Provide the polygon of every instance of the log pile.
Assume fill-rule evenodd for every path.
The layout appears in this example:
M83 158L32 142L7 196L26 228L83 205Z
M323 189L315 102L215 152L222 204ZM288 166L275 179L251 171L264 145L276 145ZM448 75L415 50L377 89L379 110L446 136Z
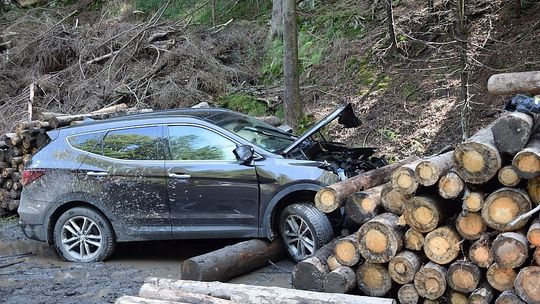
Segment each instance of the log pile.
M536 118L523 113L507 112L451 151L422 159L411 158L400 163L374 170L324 188L316 195L315 204L321 211L329 213L342 206L348 218L360 226L354 234L337 240L323 248L305 261L299 263L293 272L294 288L315 291L351 293L398 299L402 303L434 302L443 303L540 303L540 219L537 213L540 209L540 131L535 131ZM316 263L316 271L305 271L305 262Z
M123 115L153 111L149 109L138 110L134 108L128 108L126 104L114 105L91 113L75 115L69 115L54 113L41 113L37 119L18 123L13 129L13 131L0 136L0 168L1 172L0 179L0 214L16 212L19 205L19 200L23 186L23 182L22 177L25 166L39 149L50 140L46 133L51 130L62 127L81 124L86 119L98 120Z

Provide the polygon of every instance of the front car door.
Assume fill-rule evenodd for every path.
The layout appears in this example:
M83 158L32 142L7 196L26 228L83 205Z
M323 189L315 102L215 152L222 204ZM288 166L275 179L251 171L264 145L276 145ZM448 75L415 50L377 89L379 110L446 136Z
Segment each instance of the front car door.
M168 135L165 166L166 170L169 201L171 208L171 220L173 237L178 239L193 238L248 237L257 236L258 223L259 189L255 167L241 164L236 158L233 152L237 144L232 140L219 132L203 126L187 125L169 125L165 126L164 134Z

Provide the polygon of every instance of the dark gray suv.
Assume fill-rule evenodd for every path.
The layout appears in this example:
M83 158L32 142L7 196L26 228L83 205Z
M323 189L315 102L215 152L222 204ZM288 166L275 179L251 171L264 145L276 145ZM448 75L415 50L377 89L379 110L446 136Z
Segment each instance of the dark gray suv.
M368 148L349 149L340 144L315 139L321 128L336 118L348 128L360 125L349 104L339 108L303 135L299 137L245 115L222 109L191 109L163 111L128 116L99 121L89 121L77 126L48 131L50 142L39 151L28 164L22 179L24 187L18 211L22 228L27 237L55 245L60 256L69 261L88 262L104 260L112 254L117 242L155 240L218 238L273 238L279 234L292 258L298 261L309 255L332 238L332 225L339 222L340 214L335 214L333 219L318 211L312 203L316 191L325 185L380 165L380 161L372 157L374 149Z

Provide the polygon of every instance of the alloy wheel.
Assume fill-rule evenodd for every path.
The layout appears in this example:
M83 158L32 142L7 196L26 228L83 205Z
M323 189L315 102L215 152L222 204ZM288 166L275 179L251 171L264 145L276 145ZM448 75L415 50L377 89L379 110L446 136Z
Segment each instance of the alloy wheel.
M300 217L296 215L290 215L284 220L282 229L284 242L292 254L302 259L314 253L315 249L315 241L312 232L307 223Z
M63 225L62 230L61 242L64 249L70 256L76 260L81 261L91 260L93 258L98 254L102 246L102 234L100 229L96 223L91 219L85 216L76 216L71 218Z

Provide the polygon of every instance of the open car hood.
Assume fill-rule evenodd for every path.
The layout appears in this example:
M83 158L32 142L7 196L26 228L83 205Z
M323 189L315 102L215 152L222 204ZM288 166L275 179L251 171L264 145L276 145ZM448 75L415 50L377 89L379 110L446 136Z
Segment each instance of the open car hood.
M357 127L361 125L360 119L356 116L354 112L351 103L339 107L327 116L321 120L309 129L302 135L299 137L290 145L282 151L283 154L287 154L297 147L305 140L311 136L316 133L322 128L337 118L339 118L338 122L346 128L352 128Z

